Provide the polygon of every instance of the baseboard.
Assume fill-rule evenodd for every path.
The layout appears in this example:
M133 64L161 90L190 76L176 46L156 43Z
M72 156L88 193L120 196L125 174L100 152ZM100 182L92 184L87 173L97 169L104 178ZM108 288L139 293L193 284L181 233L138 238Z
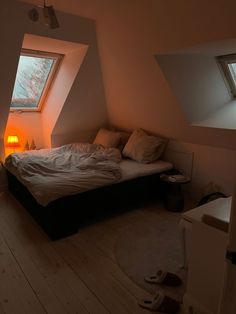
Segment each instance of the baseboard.
M186 294L185 294L183 299L184 309L184 313L189 314L214 314L213 312L207 309L197 301L193 298Z

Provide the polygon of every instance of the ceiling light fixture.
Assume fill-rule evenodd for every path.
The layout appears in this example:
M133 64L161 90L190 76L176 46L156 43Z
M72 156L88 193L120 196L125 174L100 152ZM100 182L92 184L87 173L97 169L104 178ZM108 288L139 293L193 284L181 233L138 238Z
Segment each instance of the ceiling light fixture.
M41 8L43 12L43 16L45 25L46 25L53 29L58 28L59 28L59 23L53 7L52 5L48 5L46 4L46 0L44 0L44 2L43 6L38 5L37 7ZM28 17L31 18L29 19L35 22L39 20L39 15L38 11L35 7L31 9L30 9L28 13Z
M38 21L39 17L39 14L36 8L33 8L28 11L28 15L31 20L35 22Z

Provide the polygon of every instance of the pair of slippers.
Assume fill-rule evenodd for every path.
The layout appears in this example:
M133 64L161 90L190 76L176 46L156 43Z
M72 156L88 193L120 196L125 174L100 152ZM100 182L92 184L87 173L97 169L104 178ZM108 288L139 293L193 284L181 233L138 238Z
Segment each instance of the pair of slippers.
M162 313L178 313L180 309L180 303L177 301L171 298L160 293L157 293L154 297L153 299L147 299L141 300L139 301L139 305L144 308L149 310L158 311ZM168 272L167 272L160 270L155 275L147 277L144 278L146 282L155 284L159 284L169 286L178 286L182 284L182 280L175 274Z
M158 284L169 286L178 286L182 285L182 281L177 275L166 271L160 270L154 275L150 276L144 278L145 281L149 283Z

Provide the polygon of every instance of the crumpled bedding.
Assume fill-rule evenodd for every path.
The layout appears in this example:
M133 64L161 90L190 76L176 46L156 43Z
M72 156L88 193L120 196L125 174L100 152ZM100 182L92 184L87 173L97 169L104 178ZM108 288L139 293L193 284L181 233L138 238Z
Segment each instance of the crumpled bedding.
M51 149L43 149L36 151L30 151L22 153L18 153L12 154L6 158L5 165L7 169L17 177L20 182L24 184L40 205L46 206L52 201L64 196L80 193L119 181L121 177L121 170L119 166L121 159L121 155L119 150L114 148L104 148L98 145L81 143L74 143Z

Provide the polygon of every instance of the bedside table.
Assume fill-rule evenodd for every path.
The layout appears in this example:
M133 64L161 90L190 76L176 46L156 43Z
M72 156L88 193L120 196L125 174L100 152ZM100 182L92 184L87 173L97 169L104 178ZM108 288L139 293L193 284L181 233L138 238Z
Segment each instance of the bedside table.
M186 184L190 182L190 178L186 176L181 176L181 180L176 179L175 181L175 175L164 174L160 176L161 181L164 182L165 187L164 192L164 205L167 210L172 211L182 211L184 208L184 195L182 191L182 184Z

